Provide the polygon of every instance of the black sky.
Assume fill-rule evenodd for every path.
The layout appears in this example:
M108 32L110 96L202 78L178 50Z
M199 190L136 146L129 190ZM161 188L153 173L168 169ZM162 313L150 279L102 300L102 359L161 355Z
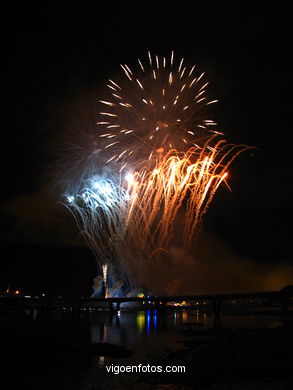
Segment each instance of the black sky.
M173 50L207 73L211 86L210 90L220 101L215 114L229 141L257 146L256 152L243 154L232 167L230 182L232 193L225 189L220 190L206 215L205 230L217 236L238 256L245 257L258 264L284 262L292 264L291 244L292 198L292 166L291 161L292 63L291 56L292 36L288 9L245 9L238 6L234 9L200 9L195 2L192 8L187 1L180 9L169 6L164 9L150 3L136 8L128 4L88 7L71 6L63 9L46 6L41 9L23 9L13 18L5 39L7 70L1 74L9 88L7 99L11 110L3 124L2 139L1 243L5 255L1 262L0 291L8 284L28 288L33 285L36 290L45 289L57 294L68 291L88 294L94 270L90 252L83 246L80 239L76 245L76 227L68 228L70 218L45 188L47 165L51 158L47 144L54 145L55 131L50 132L60 118L60 111L67 109L76 96L80 96L81 102L88 101L104 81L118 70L120 63L133 63L148 50L164 56Z

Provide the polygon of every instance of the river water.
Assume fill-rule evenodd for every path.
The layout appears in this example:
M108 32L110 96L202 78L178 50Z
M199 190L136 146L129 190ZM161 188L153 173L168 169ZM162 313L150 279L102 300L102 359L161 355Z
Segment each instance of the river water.
M38 316L32 315L3 319L1 323L1 334L2 356L5 356L5 363L2 367L11 382L16 378L21 380L22 387L27 386L31 389L68 389L72 390L105 389L141 389L174 390L195 388L191 377L184 373L166 375L162 378L157 372L146 373L140 372L118 373L114 371L117 366L136 366L140 364L147 367L163 366L169 364L173 366L184 365L186 370L194 370L200 366L198 390L213 388L204 386L206 372L205 367L215 364L209 360L211 356L225 355L227 350L244 354L246 346L243 342L243 338L252 345L253 332L261 330L270 331L283 329L282 317L275 315L231 315L223 318L223 331L213 331L213 317L207 313L193 309L172 309L161 312L156 310L122 311L114 314L104 311L86 312L75 318L70 312L57 312L49 316ZM279 332L276 337L276 333L264 336L275 339L284 334ZM201 358L199 359L196 354L199 349ZM282 341L285 346L288 335ZM208 364L201 359L208 359ZM257 334L262 337L265 332ZM239 352L239 344L243 346ZM101 348L102 343L107 348ZM226 343L228 347L222 348Z

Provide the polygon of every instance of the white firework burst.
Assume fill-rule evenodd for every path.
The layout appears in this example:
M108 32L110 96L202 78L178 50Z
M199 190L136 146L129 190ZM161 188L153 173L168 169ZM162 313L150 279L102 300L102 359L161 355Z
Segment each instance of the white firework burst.
M209 99L207 92L208 82L205 78L205 74L198 71L196 66L186 66L183 58L176 62L173 50L169 57L153 56L149 51L145 65L139 58L136 66L132 69L127 65L121 65L122 75L118 81L108 79L106 96L99 100L98 136L103 149L108 155L107 162L119 162L121 170L130 162L138 163L154 159L171 149L186 150L192 146L200 148L203 141L213 133L219 133L216 129L216 123L207 116L207 106L218 101Z

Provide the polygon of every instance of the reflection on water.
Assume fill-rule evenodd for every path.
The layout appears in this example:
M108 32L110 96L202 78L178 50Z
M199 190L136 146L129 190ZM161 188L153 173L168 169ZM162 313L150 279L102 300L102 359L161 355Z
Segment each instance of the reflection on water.
M193 312L189 312L185 310L166 313L160 313L156 310L143 310L135 312L119 312L115 314L111 314L106 312L100 312L93 316L91 322L91 339L94 344L95 342L122 343L131 344L131 339L155 334L158 331L164 331L178 328L180 325L188 323L199 323L203 322L207 323L207 317L206 313L199 314L199 311Z
M211 314L198 310L182 309L171 311L163 312L155 310L142 310L135 312L120 311L116 313L103 312L99 312L93 315L89 323L92 343L108 343L118 345L123 345L135 350L147 348L150 351L159 347L161 348L163 344L170 347L176 346L176 341L181 335L180 331L190 329L199 330L204 331L213 327L213 318ZM241 328L254 328L266 326L271 327L283 326L281 317L275 316L269 316L249 315L247 316L230 316L224 317L223 324L224 328L234 329ZM104 364L107 358L99 359L99 365Z
M190 338L190 331L203 332L204 335L208 330L213 328L213 316L209 313L198 310L184 309L178 309L163 312L155 310L149 310L133 312L126 312L122 311L116 316L109 313L99 313L91 319L91 339L92 343L99 342L111 343L126 346L134 352L128 359L122 359L105 356L97 356L95 363L92 367L91 373L92 381L99 384L104 380L107 381L108 388L122 389L127 388L132 389L128 383L127 386L121 382L122 377L107 374L106 366L112 365L126 365L148 364L161 355L165 357L166 351L175 351L184 348L184 344L185 340ZM277 327L282 325L282 318L279 316L257 315L248 315L246 316L226 316L223 320L223 327L229 329L271 327ZM161 387L155 387L149 386L142 389L161 389ZM171 385L172 390L177 390L182 388ZM168 389L170 385L165 385L164 389Z
M98 359L98 365L99 367L103 367L105 363L105 357L103 356L99 356Z
M183 309L182 316L182 322L185 323L187 322L187 312L184 310Z
M141 333L144 331L145 325L145 312L143 311L138 311L136 315L136 318L137 328L140 334Z
M213 318L210 313L195 309L182 308L171 310L152 310L126 311L122 310L115 313L107 311L98 311L84 314L77 318L73 318L71 313L55 312L46 317L8 318L6 326L2 320L2 329L6 328L13 338L15 346L15 353L24 355L19 360L22 365L16 369L21 369L26 361L25 350L35 349L35 360L29 362L23 369L33 383L37 374L41 381L47 374L45 369L50 368L50 380L54 389L60 388L55 386L62 376L67 384L74 381L76 376L82 385L78 389L89 389L88 384L93 384L95 390L102 380L107 381L107 388L124 389L115 383L122 379L107 373L106 366L110 364L134 364L143 363L147 364L168 351L174 351L182 349L185 341L195 334L204 333L213 328ZM235 329L244 328L278 327L282 325L282 317L277 315L252 315L240 316L232 315L223 317L223 328ZM128 357L118 357L115 353L111 355L107 349L86 349L80 348L90 344L94 345L101 343L127 347L134 353ZM62 388L74 389L68 385ZM71 369L74 365L74 378ZM62 368L66 364L67 370ZM9 343L7 350L11 349ZM114 381L116 387L112 387Z

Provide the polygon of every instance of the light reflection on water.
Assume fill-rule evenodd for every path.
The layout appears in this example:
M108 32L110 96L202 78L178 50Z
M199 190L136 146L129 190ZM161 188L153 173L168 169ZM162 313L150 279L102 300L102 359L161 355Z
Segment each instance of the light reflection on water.
M77 345L86 346L90 343L104 343L126 347L134 353L127 357L118 357L118 355L110 355L107 349L92 348L87 355L79 349L72 349L72 353L65 355L64 361L69 360L69 365L75 364L74 373L82 383L78 389L82 390L91 388L96 389L100 388L119 389L126 388L130 390L134 388L120 384L122 377L108 373L105 367L112 364L123 365L149 364L161 356L167 356L169 352L175 351L184 348L184 341L194 336L199 337L213 327L213 318L211 314L195 309L182 308L171 310L157 310L121 311L114 314L107 311L99 311L83 316L74 319L70 313L65 317L63 313L47 318L32 319L27 324L24 320L21 324L17 318L8 325L10 330L12 325L19 331L22 330L23 334L22 339L26 340L27 336L26 331L30 332L32 341L39 345L40 341L45 342L49 335L54 344L57 336L62 350L64 341L73 345L71 340L76 340ZM282 326L282 317L277 315L225 315L223 319L223 328L231 329L273 327ZM52 367L51 358L54 362L60 353L56 343L56 356L50 352L51 345L47 341L41 349L37 348L35 364L42 360L41 367ZM71 370L62 372L62 368L55 369L51 368L50 375L50 380L54 385L65 378L67 382L74 381ZM86 356L88 360L82 367L74 361L83 362ZM47 374L45 370L38 376L43 380ZM35 371L30 374L31 380L35 381ZM19 347L18 354L27 349ZM106 387L97 387L105 381ZM32 363L28 367L33 367Z
M112 314L108 312L99 312L94 315L90 321L91 335L91 343L107 343L126 346L130 348L135 348L147 339L147 343L159 345L165 337L178 336L177 331L184 328L194 326L203 328L212 326L212 317L197 310L177 310L165 312L161 312L156 310L140 310L136 312L120 312Z
M121 312L119 316L111 315L108 313L97 313L96 318L93 318L91 324L91 342L102 342L126 346L134 352L129 358L112 358L108 356L97 356L91 372L92 377L96 383L100 383L101 378L106 378L109 388L121 389L125 388L121 381L122 377L107 374L106 367L112 364L117 365L125 365L148 364L155 358L171 350L182 350L184 339L191 337L183 331L205 332L209 329L213 329L213 318L211 314L199 310L183 309L178 310L162 312L155 310L142 310L135 312ZM275 327L282 325L282 319L278 316L246 315L248 316L227 316L223 318L223 327L230 329L264 327L262 326ZM142 389L159 389L159 387L146 387ZM177 390L182 388L174 386L171 390ZM133 388L128 386L129 390Z
M91 343L106 343L125 346L137 352L138 350L145 351L145 347L151 353L157 349L176 347L176 343L181 336L180 331L190 329L200 331L204 331L213 327L213 318L210 314L196 310L181 309L167 312L162 312L155 310L140 310L136 312L120 312L112 314L108 312L99 312L94 315L90 321ZM274 327L282 325L282 318L274 316L270 317L268 316L250 315L248 316L230 316L224 317L223 324L224 328L234 329L239 328L253 328L265 326ZM103 366L108 359L103 357L99 362L99 366Z

